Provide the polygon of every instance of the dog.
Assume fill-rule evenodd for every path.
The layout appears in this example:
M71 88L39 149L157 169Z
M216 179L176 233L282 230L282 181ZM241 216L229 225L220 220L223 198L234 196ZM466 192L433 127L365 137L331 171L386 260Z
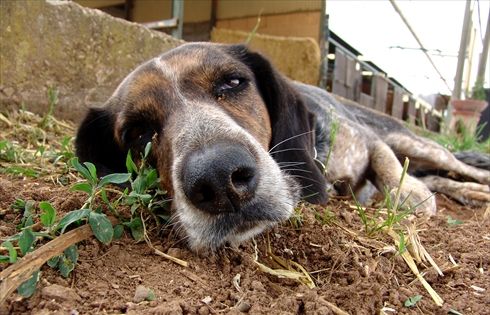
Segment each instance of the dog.
M457 160L450 152L433 142L414 135L395 119L347 101L340 102L324 90L289 80L276 71L266 58L242 45L230 45L206 43L187 43L141 65L126 77L103 107L90 109L80 126L76 138L76 153L80 160L93 162L100 174L126 171L125 158L128 150L138 157L148 142L153 142L149 161L158 170L162 186L172 198L172 206L176 219L184 231L189 247L195 251L214 251L225 245L237 245L270 227L290 217L300 199L316 204L326 204L329 194L349 195L359 193L368 181L379 189L393 191L399 184L402 168L400 160L410 157L410 171L424 169L442 169L461 174L480 183L462 183L432 175L419 179L408 174L401 189L401 198L410 206L417 206L417 212L431 215L436 212L436 202L432 191L442 191L464 202L468 200L489 201L490 172L469 166ZM329 137L337 125L335 141Z

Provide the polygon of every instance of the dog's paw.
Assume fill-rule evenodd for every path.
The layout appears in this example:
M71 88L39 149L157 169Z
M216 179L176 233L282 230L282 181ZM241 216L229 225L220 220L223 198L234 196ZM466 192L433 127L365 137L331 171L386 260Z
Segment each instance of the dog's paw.
M482 187L474 187L475 183L462 183L464 188L457 190L453 190L447 193L451 197L459 202L464 205L475 206L483 206L490 203L490 192L489 186L485 185L475 184ZM473 184L471 185L463 185L465 184Z
M403 206L414 210L414 214L418 216L432 216L436 214L437 210L435 195L428 189L424 183L413 177L407 176L405 182L401 188L400 198L400 202L403 202Z
M481 206L490 203L490 188L488 185L470 182L459 182L446 178L435 176L427 176L420 179L430 190L442 193L454 199L464 205Z

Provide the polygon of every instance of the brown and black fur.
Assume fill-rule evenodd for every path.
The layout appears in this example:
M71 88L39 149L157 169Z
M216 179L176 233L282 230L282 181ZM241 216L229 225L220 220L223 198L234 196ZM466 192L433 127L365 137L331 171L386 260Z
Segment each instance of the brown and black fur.
M490 172L477 169L460 162L443 148L408 131L395 119L347 102L341 103L320 89L291 81L279 74L265 58L241 45L224 45L203 43L184 45L149 61L136 69L123 81L103 108L91 109L79 129L76 141L77 154L82 160L94 162L101 173L125 171L125 153L131 149L136 157L148 141L152 141L151 162L158 170L163 188L171 194L176 219L187 235L189 246L195 250L213 250L227 243L236 244L289 217L300 197L312 203L325 204L328 198L328 191L332 185L336 190L329 193L348 194L351 188L358 193L369 181L379 189L394 189L398 184L402 169L399 160L409 156L413 168L439 168L461 173L481 183L473 183L464 199L489 201ZM414 205L426 200L419 208L419 212L433 214L436 210L435 200L430 190L440 190L432 179L408 176L402 192L408 203ZM340 124L335 144L329 143L329 133L334 120ZM330 147L334 149L325 170L322 166Z

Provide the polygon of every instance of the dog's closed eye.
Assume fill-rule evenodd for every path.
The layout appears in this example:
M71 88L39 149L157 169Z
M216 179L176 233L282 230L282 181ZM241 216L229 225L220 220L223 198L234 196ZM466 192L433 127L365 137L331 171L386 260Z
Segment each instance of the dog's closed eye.
M122 129L121 138L123 146L127 149L132 149L133 153L142 152L148 142L152 141L152 136L158 133L156 129L150 124L143 122L139 122L137 121L126 124Z
M124 144L130 146L135 143L142 140L146 135L150 133L151 132L144 127L145 126L139 125L134 125L125 128L122 133L122 140Z
M249 81L248 79L235 75L231 75L223 78L216 83L214 89L215 94L218 98L239 92L246 88Z

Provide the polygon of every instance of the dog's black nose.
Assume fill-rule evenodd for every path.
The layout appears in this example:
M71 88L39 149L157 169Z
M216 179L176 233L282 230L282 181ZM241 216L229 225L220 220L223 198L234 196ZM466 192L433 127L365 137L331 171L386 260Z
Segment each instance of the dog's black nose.
M228 212L239 211L248 202L254 197L257 186L258 176L255 160L250 152L243 147L227 143L219 143L208 147L194 151L187 157L183 164L182 179L184 193L191 202L198 208L209 213L215 214Z

